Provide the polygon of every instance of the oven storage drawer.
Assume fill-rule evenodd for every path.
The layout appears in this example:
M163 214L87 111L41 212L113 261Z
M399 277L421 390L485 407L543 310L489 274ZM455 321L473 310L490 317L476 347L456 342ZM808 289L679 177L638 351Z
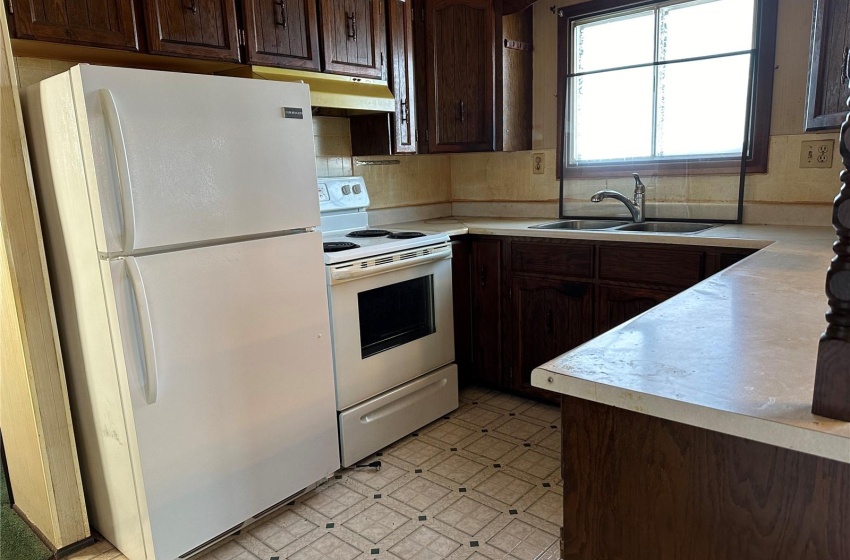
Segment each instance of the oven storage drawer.
M458 408L458 390L457 365L450 364L340 413L339 425L342 466L347 467L438 418Z

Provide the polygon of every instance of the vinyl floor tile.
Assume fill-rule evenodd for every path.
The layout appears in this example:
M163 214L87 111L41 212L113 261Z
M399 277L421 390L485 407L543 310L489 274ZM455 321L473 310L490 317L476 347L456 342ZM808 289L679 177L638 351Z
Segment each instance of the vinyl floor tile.
M381 470L366 468L343 469L332 479L243 530L239 535L199 556L197 560L557 560L559 553L558 535L562 521L563 483L560 477L560 413L559 408L474 386L460 391L461 408L363 460L359 464L381 461ZM127 560L105 540L72 556L68 560Z

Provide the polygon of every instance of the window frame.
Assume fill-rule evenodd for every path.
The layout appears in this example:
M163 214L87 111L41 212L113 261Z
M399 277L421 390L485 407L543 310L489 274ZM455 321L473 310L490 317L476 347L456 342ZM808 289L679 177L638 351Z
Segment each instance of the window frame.
M567 77L569 73L571 50L571 27L574 20L615 14L620 12L663 4L669 0L591 0L558 9L557 60L558 91L557 96L557 174L570 179L595 178L617 176L634 172L672 176L728 173L733 174L740 173L742 165L739 157L710 160L668 160L621 162L607 162L565 166L569 130L565 131L565 113L568 104ZM751 141L750 154L746 162L746 173L765 173L767 168L772 100L778 0L756 0L757 6L754 23L756 27L755 46L757 53L754 61L755 73L750 101L751 105L749 129Z

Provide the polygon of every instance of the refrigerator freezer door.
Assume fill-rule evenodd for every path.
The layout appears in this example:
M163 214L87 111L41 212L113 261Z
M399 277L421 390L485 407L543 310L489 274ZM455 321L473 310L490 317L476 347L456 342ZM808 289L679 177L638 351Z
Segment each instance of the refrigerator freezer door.
M156 559L174 559L337 470L339 461L330 337L319 233L314 232L137 257L118 258L110 262L144 483Z
M139 250L318 226L319 220L309 91L306 85L248 79L82 65L71 70L82 135L92 138L87 159L94 168L106 236L105 252L129 254Z

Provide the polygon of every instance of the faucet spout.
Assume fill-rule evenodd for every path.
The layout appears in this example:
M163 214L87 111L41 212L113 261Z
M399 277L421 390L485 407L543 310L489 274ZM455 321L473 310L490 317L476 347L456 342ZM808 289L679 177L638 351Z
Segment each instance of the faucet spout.
M643 220L638 207L636 207L634 203L621 193L613 190L602 190L594 194L591 198L592 202L597 203L602 201L607 198L611 198L619 201L623 203L629 211L634 222L641 222Z
M630 200L620 192L612 190L604 190L596 192L591 198L592 202L597 203L602 201L607 198L613 198L623 203L629 211L635 223L641 223L645 221L645 187L637 173L632 173L635 182L634 201Z

